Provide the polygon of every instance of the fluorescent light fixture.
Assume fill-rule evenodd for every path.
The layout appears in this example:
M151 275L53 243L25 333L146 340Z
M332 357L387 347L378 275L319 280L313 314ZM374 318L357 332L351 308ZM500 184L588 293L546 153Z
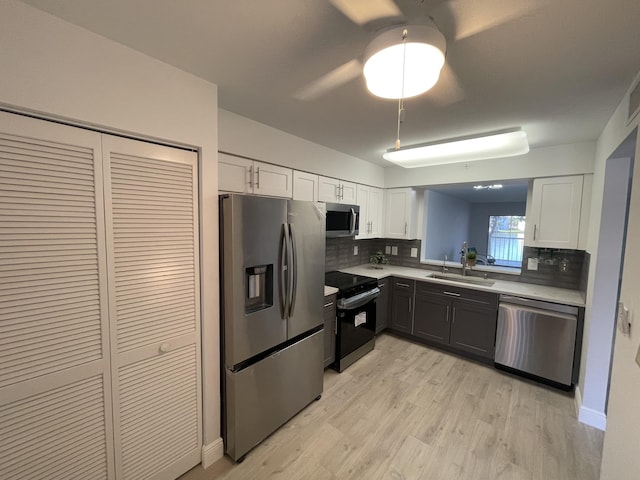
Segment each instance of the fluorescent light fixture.
M371 42L365 51L363 72L368 90L373 94L383 98L392 99L409 98L423 93L433 87L438 80L445 58L444 54L446 42L444 37L434 25L409 25L394 27L384 31Z
M514 128L475 135L462 137L406 147L399 149L390 149L382 155L384 159L406 168L414 168L434 165L458 163L526 154L529 150L526 132L519 128Z
M503 185L499 184L494 184L492 185L476 185L472 188L475 190L486 190L486 189L490 190L494 190L503 188Z

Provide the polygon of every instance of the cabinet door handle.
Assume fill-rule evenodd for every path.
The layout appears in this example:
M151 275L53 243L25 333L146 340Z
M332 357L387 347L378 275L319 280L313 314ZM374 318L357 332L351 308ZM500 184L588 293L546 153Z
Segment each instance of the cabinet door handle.
M408 304L408 310L410 314L412 310L412 304L411 299Z
M382 288L385 287L385 283L378 283L378 288Z
M256 188L260 189L260 181L259 183L260 177L259 178L260 171L260 167L257 167L256 172Z
M400 283L396 283L396 286L404 288L408 288L411 286L408 284Z
M335 187L335 194L336 200L339 200L340 198L340 185L336 184Z
M407 222L405 222L404 227L404 233L406 236L407 232Z
M337 317L336 320L334 322L334 335L337 335Z
M454 306L452 313L452 325L454 325L455 324L456 310Z
M535 242L536 236L537 225L535 224L534 223L533 239Z
M462 295L459 293L451 292L447 291L443 291L443 294L450 296L459 297Z
M330 302L325 304L324 305L325 308L332 306L334 303L335 302Z
M253 166L250 166L249 169L249 179L248 183L249 187L253 187Z
M447 305L446 314L446 320L448 323L450 311L450 307L451 306Z

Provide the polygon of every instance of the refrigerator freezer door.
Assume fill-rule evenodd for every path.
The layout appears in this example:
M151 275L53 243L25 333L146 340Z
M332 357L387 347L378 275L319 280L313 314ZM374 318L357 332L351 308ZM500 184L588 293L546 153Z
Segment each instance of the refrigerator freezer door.
M226 379L225 412L224 423L225 451L232 459L237 460L315 399L322 393L323 381L324 330L321 330L305 338L238 372L225 371Z
M223 311L224 357L225 367L229 368L287 340L287 321L282 318L279 288L282 272L280 249L282 243L283 227L287 218L287 200L231 195L221 198L221 252L220 259L223 275L221 279L224 306ZM265 295L256 302L252 295Z
M323 323L325 251L326 233L326 204L300 201L289 201L288 219L292 239L290 243L293 250L292 269L292 284L288 325L288 339L293 338Z

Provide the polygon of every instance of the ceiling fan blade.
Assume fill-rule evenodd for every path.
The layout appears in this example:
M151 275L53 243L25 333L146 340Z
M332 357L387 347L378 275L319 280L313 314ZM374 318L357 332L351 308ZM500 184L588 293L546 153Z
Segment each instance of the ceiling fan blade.
M389 18L403 17L403 14L393 0L328 0L332 5L353 22L361 26L366 25L377 20Z
M429 100L433 103L439 106L447 106L461 101L465 96L464 90L457 76L448 64L445 63L438 81L434 88L429 93Z
M353 59L348 62L340 66L307 85L293 94L294 98L304 101L311 101L327 93L331 90L356 78L362 74L362 64L358 59Z
M472 2L460 0L451 0L441 6L449 9L454 28L454 40L461 40L483 32L497 26L532 13L540 8L545 1L517 0L486 0L482 2Z

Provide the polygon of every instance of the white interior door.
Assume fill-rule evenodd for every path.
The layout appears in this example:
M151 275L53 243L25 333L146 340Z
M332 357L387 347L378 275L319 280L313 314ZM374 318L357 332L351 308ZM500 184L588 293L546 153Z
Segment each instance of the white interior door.
M111 335L117 479L174 478L200 462L201 443L200 322L197 169L197 153L105 135L103 141Z
M0 479L114 479L114 472L108 324L100 134L21 116L0 112L0 465Z

